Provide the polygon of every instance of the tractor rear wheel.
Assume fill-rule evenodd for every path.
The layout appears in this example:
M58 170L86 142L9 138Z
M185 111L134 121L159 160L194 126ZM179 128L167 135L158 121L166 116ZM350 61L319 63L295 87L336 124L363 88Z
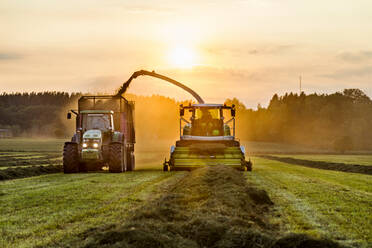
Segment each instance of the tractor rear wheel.
M63 157L63 167L64 173L77 173L79 170L79 162L78 145L77 143L67 142L66 142L64 146Z
M109 171L115 173L120 173L125 171L124 156L124 148L122 144L120 143L111 143L109 147Z
M79 172L87 172L88 171L88 167L87 169L88 165L86 163L82 162L78 164L80 165L79 166L78 169L79 167Z

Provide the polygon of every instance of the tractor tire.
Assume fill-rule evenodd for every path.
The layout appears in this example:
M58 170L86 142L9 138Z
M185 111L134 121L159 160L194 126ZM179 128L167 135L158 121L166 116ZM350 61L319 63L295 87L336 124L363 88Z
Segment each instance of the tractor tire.
M79 163L78 169L79 167L79 172L87 172L88 170L88 165L85 163Z
M124 154L124 148L122 144L120 143L111 143L109 147L109 171L113 173L121 173L125 171Z
M66 142L64 146L63 157L63 169L64 173L75 173L79 172L79 163L78 144L76 143Z

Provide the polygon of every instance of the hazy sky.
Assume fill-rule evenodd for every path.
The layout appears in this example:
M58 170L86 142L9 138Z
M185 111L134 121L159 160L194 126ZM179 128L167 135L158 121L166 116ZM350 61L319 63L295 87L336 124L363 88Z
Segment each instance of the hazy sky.
M259 103L266 105L273 94L299 90L299 75L303 76L303 90L307 93L317 92L322 93L339 91L345 88L360 88L372 97L372 0L314 0L310 1L288 0L219 0L195 1L149 0L135 1L113 0L23 0L0 0L0 92L53 90L93 92L98 91L111 93L136 70L143 69L154 70L176 79L191 87L210 102L221 102L226 98L237 97L250 107L255 107ZM129 92L140 94L161 94L178 98L188 97L187 93L156 79L138 78L132 86Z

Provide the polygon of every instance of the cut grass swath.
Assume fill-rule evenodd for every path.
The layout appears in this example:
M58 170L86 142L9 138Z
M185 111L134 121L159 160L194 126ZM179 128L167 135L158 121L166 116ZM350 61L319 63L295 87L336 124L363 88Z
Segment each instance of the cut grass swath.
M347 172L358 173L370 175L372 175L372 166L354 164L338 163L320 161L306 160L289 157L282 157L270 155L260 155L260 157L268 159L282 162L295 165L299 165L314 168L322 169L327 170L331 170Z
M316 161L330 162L334 163L351 164L363 165L372 166L372 155L355 155L329 154L275 154L276 157L289 157L297 159Z

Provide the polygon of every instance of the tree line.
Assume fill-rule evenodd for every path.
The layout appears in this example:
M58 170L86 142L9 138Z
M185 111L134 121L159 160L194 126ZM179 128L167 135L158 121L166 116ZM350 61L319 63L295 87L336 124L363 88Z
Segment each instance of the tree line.
M254 141L261 141L285 143L309 145L317 148L332 149L340 151L355 149L361 150L366 149L372 149L372 132L370 131L372 127L372 101L364 92L358 89L346 89L342 92L338 92L331 94L311 94L307 95L304 93L298 94L288 93L282 96L274 95L271 100L267 108L258 107L257 110L248 109L240 102L236 99L229 100L225 101L230 104L234 103L237 107L238 132L243 139Z
M237 111L237 136L242 140L287 143L307 145L319 148L334 149L341 151L353 149L372 149L372 101L364 92L358 89L345 89L344 91L331 94L300 94L288 93L282 96L274 95L266 108L260 106L256 109L248 108L236 98L226 100L226 104L235 104ZM34 92L30 93L4 93L0 95L0 128L10 128L15 136L45 136L70 137L74 131L74 121L66 121L66 114L69 109L76 109L78 99L82 93L69 94L65 92ZM135 122L138 139L142 141L161 139L176 139L179 132L178 108L180 103L171 98L157 95L149 96L139 96L128 94L127 98L136 102Z
M29 93L2 93L0 96L0 128L9 128L14 136L51 136L64 137L67 125L62 117L62 111L66 111L73 102L76 102L81 94L77 93L69 94L65 92L33 92Z

